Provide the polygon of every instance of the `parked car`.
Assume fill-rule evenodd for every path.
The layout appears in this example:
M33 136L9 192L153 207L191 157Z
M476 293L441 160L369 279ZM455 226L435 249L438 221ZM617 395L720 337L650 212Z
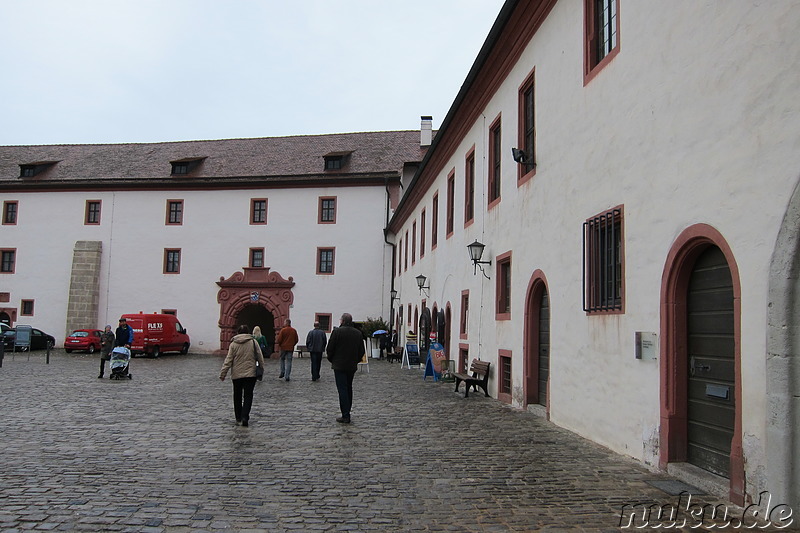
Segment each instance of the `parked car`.
M83 350L90 354L94 353L101 348L101 339L102 331L98 329L80 329L74 331L66 337L64 344L65 352L70 353L74 350Z
M30 350L42 350L55 345L55 338L52 336L36 328L31 328ZM11 328L3 332L3 343L6 350L13 350L16 337L16 328Z

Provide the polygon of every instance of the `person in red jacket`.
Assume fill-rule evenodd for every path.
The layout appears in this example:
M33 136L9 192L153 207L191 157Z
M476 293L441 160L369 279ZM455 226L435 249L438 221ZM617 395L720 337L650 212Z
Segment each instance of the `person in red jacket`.
M296 330L291 327L291 319L286 319L284 323L284 327L280 330L276 339L276 343L279 347L280 351L280 373L279 378L285 378L286 382L290 381L290 377L292 366L292 359L295 346L298 341L298 334Z

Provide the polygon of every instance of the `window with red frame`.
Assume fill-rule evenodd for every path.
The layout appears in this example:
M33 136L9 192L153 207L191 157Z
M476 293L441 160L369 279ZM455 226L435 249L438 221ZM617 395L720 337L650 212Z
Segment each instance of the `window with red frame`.
M500 200L501 192L501 154L502 150L501 143L501 122L499 117L492 125L490 129L489 159L488 178L488 203L490 207Z
M423 209L420 216L420 247L419 252L420 258L424 257L425 253L426 237L426 211Z
M0 273L14 273L15 269L16 249L2 249L0 252Z
M465 198L464 221L466 227L468 225L473 221L474 217L475 185L475 162L474 147L467 155L465 163Z
M460 338L465 339L467 338L468 331L469 309L469 290L464 290L466 291L462 291L461 298L460 323L459 328Z
M616 55L619 50L619 0L584 0L585 20L585 77L590 78Z
M20 314L23 316L34 316L34 300L21 300L21 307Z
M448 178L447 185L447 194L446 217L446 236L448 237L454 232L454 207L455 185L455 176L453 172Z
M413 266L416 261L417 237L417 224L415 220L412 225L412 244L411 249L412 257L411 262Z
M520 88L519 93L519 138L518 140L520 147L524 152L524 159L519 166L520 179L529 176L535 169L536 152L535 147L535 96L534 73L532 72Z
M181 249L165 249L164 254L164 273L169 274L180 274L181 258Z
M508 253L497 257L497 273L496 277L497 281L496 320L509 320L511 316L511 254Z
M3 205L2 224L5 225L16 225L17 223L18 201L5 201Z
M166 225L182 225L183 217L183 209L184 205L183 200L167 200L167 206Z
M438 241L438 224L439 202L439 197L438 192L433 196L432 210L431 233L431 248L432 250L437 247Z
M250 224L256 225L267 224L267 199L251 199Z
M101 212L101 200L86 200L85 219L85 225L96 225L100 224Z

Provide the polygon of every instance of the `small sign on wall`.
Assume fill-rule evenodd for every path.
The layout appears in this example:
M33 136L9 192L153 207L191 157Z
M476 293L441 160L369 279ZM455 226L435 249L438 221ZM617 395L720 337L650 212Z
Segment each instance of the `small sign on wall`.
M653 332L635 332L635 358L645 360L653 360L657 359L657 334Z

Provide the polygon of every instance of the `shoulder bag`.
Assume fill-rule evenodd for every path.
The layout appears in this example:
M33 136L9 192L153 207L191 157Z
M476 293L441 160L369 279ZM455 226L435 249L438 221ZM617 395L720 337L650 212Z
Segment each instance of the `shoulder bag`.
M264 369L259 363L257 356L257 348L256 343L254 338L253 341L253 355L256 362L256 377L257 381L263 381L263 373Z

